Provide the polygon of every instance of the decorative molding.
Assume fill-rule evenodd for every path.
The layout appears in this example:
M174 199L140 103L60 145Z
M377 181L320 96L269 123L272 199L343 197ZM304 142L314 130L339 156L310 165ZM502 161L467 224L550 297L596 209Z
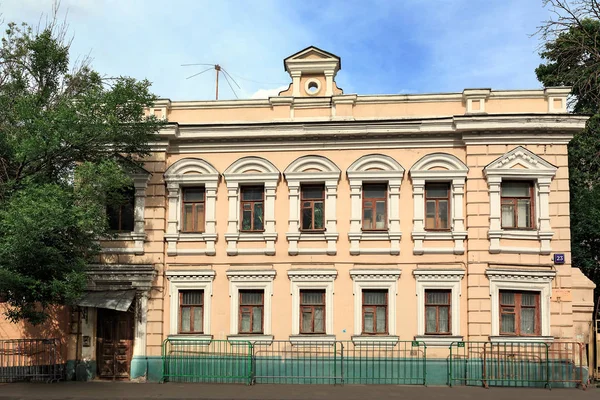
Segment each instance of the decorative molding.
M333 255L337 254L336 243L338 238L336 213L337 191L341 171L332 161L325 157L313 155L298 157L285 169L284 174L289 190L288 194L290 210L289 214L288 229L286 236L289 243L288 250L289 255L308 254L322 254ZM301 185L307 183L324 183L325 189L325 228L324 237L327 242L327 248L299 248L298 243L307 237L320 235L303 234L300 230L300 209Z
M553 270L527 270L505 269L487 269L486 274L490 283L489 289L492 302L491 309L491 332L490 341L494 337L499 335L499 310L500 306L499 301L499 290L509 290L532 291L540 293L541 336L546 337L550 337L550 301L552 290L552 282L557 272Z
M451 324L450 328L452 336L460 336L460 314L461 281L465 275L466 271L462 269L417 269L413 271L416 282L417 310L417 337L430 336L425 334L425 291L431 289L446 289L451 291ZM432 344L436 340L426 341Z
M363 328L362 299L362 291L370 289L388 290L388 334L391 341L396 334L396 309L397 283L401 273L401 269L353 269L349 271L353 284L354 306L354 334L353 339L362 335Z
M550 184L558 168L522 146L518 146L490 163L483 170L488 182L490 201L490 226L488 234L490 241L489 253L529 253L547 255L551 254L551 240L554 234L550 226L549 204ZM527 232L514 230L506 230L501 228L501 191L502 179L531 179L534 183L535 193L534 197L535 223L536 229ZM501 246L501 239L537 240L541 245L536 248L526 248Z
M409 173L413 184L413 199L414 209L412 238L414 242L413 254L420 255L428 253L435 254L464 254L465 250L464 243L467 237L464 213L464 186L469 169L463 162L453 155L445 153L432 153L423 157L412 166ZM451 222L451 228L449 232L442 232L426 231L425 226L425 188L427 182L450 182L451 198L450 204ZM429 240L437 241L450 239L454 241L453 247L424 247L424 241Z
M153 281L156 277L156 271L153 265L145 264L94 264L89 266L86 271L89 279L88 287L92 290L113 290L136 289L140 291L147 291L151 289Z
M465 89L462 94L463 94L463 100L465 104L466 108L466 113L469 114L479 113L481 114L486 113L485 108L486 100L490 97L491 89Z
M292 297L292 308L291 312L292 320L292 335L300 335L300 290L307 289L311 290L318 289L325 290L325 335L334 335L333 325L334 309L334 303L333 299L334 291L334 281L337 276L337 270L333 269L324 269L320 270L314 269L309 269L301 270L288 270L288 277L290 281L290 290Z
M389 156L380 154L373 154L363 156L350 165L346 173L350 183L351 208L350 229L348 236L350 243L350 255L371 254L385 254L398 255L400 251L400 241L402 234L400 228L400 189L405 170L396 160ZM362 232L362 200L363 184L370 182L381 182L386 180L388 185L387 192L388 197L387 214L387 232ZM360 242L363 237L367 240L371 239L375 240L379 239L391 242L389 248L375 249L360 249Z
M257 270L250 269L246 270L227 270L226 274L229 280L229 294L231 298L230 307L230 334L235 336L239 340L254 340L258 341L269 340L268 337L272 342L272 309L273 281L276 276L276 270ZM239 335L239 290L263 290L264 301L263 318L263 335L244 335ZM258 339L249 339L255 336ZM228 336L229 341L232 336ZM247 339L240 338L245 336Z
M212 284L216 275L215 270L167 270L165 275L169 281L170 310L170 330L169 335L178 335L179 311L179 291L184 290L202 290L204 299L203 306L203 332L202 336L211 335L211 324Z
M215 243L217 239L216 226L216 193L220 174L212 165L203 159L195 158L185 158L177 161L166 170L164 176L167 187L168 208L167 223L167 230L165 236L167 244L167 255L173 256L178 255L215 255ZM205 190L205 228L203 233L181 233L181 216L182 188L186 186L203 186ZM178 249L177 245L178 241L192 241L205 242L205 249Z
M226 181L229 201L229 218L225 238L227 242L227 254L231 256L255 254L275 255L275 244L277 237L275 215L275 208L276 190L280 175L279 170L269 161L263 158L250 156L241 158L227 168L223 174ZM258 233L250 233L240 232L241 219L240 206L240 199L241 193L240 186L254 184L264 186L264 232ZM241 249L236 245L240 241L248 242L255 241L265 241L265 247L261 249L254 248L250 249Z
M417 341L425 343L426 346L431 347L446 347L450 346L454 342L459 342L463 341L463 336L434 335L416 335L414 339Z

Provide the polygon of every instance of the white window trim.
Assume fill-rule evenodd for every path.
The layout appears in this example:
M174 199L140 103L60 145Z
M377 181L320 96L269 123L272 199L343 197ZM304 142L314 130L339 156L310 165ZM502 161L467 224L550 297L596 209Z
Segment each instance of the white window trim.
M215 243L217 239L216 226L216 195L220 174L208 161L196 158L185 158L176 162L167 169L164 176L167 184L168 198L167 230L165 237L167 244L167 255L173 256L178 255L205 255L212 256L216 254ZM186 233L180 232L181 226L181 215L182 187L203 186L205 190L205 229L203 233ZM193 249L177 249L177 243L182 241L195 242L205 242L205 248Z
M399 338L396 334L396 329L397 325L396 318L396 311L397 283L401 273L401 269L353 269L349 271L353 284L354 306L354 335L351 340L356 343L393 343L397 342ZM362 303L362 292L369 289L388 290L388 335L362 335L363 326Z
M118 241L133 242L133 247L105 247L100 252L110 254L127 254L144 255L144 243L146 238L145 227L145 217L144 219L145 210L146 190L151 174L148 173L132 174L134 189L134 230L131 232L120 233L114 238L105 239L109 242Z
M402 235L400 227L400 189L405 170L398 162L389 156L378 154L362 156L350 166L347 171L351 192L351 209L350 230L348 234L351 255L370 254L383 254L400 255L400 240ZM375 182L380 183L386 181L388 185L387 192L387 220L388 232L376 232L362 231L362 219L363 209L362 205L363 189L363 184ZM389 241L391 245L387 248L360 248L360 240L368 240Z
M490 283L491 309L491 333L490 340L495 341L547 341L552 340L550 325L550 302L552 290L552 282L557 273L553 270L518 270L496 269L487 269L486 274ZM541 336L535 337L507 336L500 336L499 329L499 320L500 316L499 305L499 290L534 291L540 293L540 304Z
M334 292L334 281L337 276L337 270L333 269L303 269L299 270L288 270L288 277L290 281L290 290L292 297L292 334L289 340L304 342L311 341L316 342L335 341L335 336L333 327L334 315L334 302L333 298ZM313 290L325 290L325 335L300 334L300 291L306 289Z
M279 180L280 174L276 167L268 161L259 157L244 157L233 163L223 174L227 185L229 204L229 215L227 232L225 236L227 243L227 256L256 254L275 255L275 244L277 237L275 226L275 203L277 184ZM264 185L264 232L240 232L241 223L240 202L241 191L239 187L244 185ZM265 242L265 248L244 249L237 246L239 241L260 242Z
M288 251L289 255L309 254L314 255L333 255L337 254L336 244L339 236L337 229L337 213L336 208L338 183L341 173L340 169L330 160L321 156L312 155L300 157L291 163L284 172L289 190L288 194L290 211L289 216L288 231L286 235L289 244ZM300 228L300 208L301 184L319 184L324 182L325 188L325 233L301 233ZM299 248L298 243L302 241L315 241L327 241L327 248Z
M463 338L460 333L460 321L461 309L460 305L461 291L461 282L465 274L465 270L459 269L417 269L412 272L416 280L417 310L417 335L414 339L426 343L426 345L436 346L446 346L455 341L462 341ZM451 335L425 335L425 290L434 290L438 289L451 290Z
M467 237L467 233L464 221L464 186L469 169L463 162L453 155L444 153L433 153L425 156L415 163L409 172L412 182L414 211L412 236L414 243L413 253L417 255L428 254L464 254L465 250L464 243ZM451 230L446 232L425 231L425 185L429 182L451 182L451 190L450 210L451 216ZM426 247L422 244L427 240L437 241L454 240L454 247Z
M272 309L273 281L276 276L276 270L227 270L226 274L229 280L229 294L231 298L230 305L230 334L227 340L236 340L256 342L270 342L273 340L272 329ZM263 290L264 294L263 321L263 334L239 334L239 290Z
M170 315L169 334L184 337L200 337L209 339L212 338L211 329L211 310L212 288L214 279L216 274L214 270L168 270L165 274L169 282L170 310ZM178 333L179 314L179 292L183 290L203 290L203 334L182 334Z
M549 204L550 184L557 171L556 167L523 147L519 146L495 160L483 169L488 182L490 201L490 226L488 235L490 240L489 253L528 253L546 255L551 254L551 240L554 234L550 226ZM530 180L534 182L534 203L536 230L525 231L501 229L501 184L503 179ZM517 247L501 246L501 239L539 240L540 247ZM525 168L513 168L516 164Z

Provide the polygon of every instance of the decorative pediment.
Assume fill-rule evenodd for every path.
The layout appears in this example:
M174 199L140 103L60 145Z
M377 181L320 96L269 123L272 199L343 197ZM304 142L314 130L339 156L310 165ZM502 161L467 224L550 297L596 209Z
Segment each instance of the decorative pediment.
M334 76L341 67L341 61L339 57L333 54L313 46L310 46L286 58L284 61L285 70L292 75L321 74L326 71L330 71Z
M349 271L352 280L357 281L365 282L366 281L394 281L398 280L401 274L401 269L353 269Z
M374 175L382 177L388 177L388 175L402 179L404 172L404 168L394 159L386 155L378 154L373 154L369 155L366 155L360 158L351 164L347 171L347 174L350 179L367 175Z
M459 269L417 269L413 271L413 274L418 281L461 281L465 274L465 270Z
M276 270L227 270L226 274L229 280L233 282L248 281L271 281L275 278L276 274Z
M337 270L333 269L322 270L308 269L300 269L296 270L288 270L288 276L291 281L332 281L336 279L337 275Z
M543 175L547 175L554 176L556 172L557 167L522 146L519 146L500 157L489 164L484 169L485 175L516 175L520 174Z
M225 177L231 174L260 173L266 173L279 174L278 169L269 161L260 157L256 157L250 156L241 158L236 161L227 168L224 173Z
M177 161L168 168L165 173L165 178L167 182L180 178L187 175L203 175L209 177L218 178L219 174L217 170L207 161L197 158L186 158Z
M496 281L508 281L532 283L537 282L551 282L556 275L556 271L548 269L540 270L528 270L506 269L495 269L491 268L486 270L486 274L488 279Z

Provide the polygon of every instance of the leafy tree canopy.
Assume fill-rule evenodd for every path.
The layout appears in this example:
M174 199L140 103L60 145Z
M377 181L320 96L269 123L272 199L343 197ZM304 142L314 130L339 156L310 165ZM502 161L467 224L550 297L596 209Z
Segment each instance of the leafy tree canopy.
M54 20L37 30L27 25L7 24L0 47L0 294L8 303L7 317L13 321L25 320L35 324L45 321L49 305L70 304L79 297L86 284L85 268L98 256L98 240L109 235L105 209L107 202L119 201L117 193L131 184L128 172L147 154L151 143L163 123L154 117L145 117L144 110L157 99L149 90L150 83L127 77L105 78L92 69L86 59L73 68L69 58L70 42L65 37L66 28Z

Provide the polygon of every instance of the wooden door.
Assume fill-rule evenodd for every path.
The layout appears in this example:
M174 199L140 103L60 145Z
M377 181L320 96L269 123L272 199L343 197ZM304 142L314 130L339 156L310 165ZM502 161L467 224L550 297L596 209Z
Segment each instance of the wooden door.
M105 309L99 309L97 323L98 330L97 341L97 360L98 376L102 379L125 379L129 378L130 366L132 355L134 331L133 320L133 312L122 312Z

